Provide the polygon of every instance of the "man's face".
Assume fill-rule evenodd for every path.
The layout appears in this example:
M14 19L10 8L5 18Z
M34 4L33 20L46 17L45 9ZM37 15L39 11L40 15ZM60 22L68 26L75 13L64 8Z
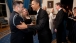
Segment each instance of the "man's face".
M76 9L74 9L74 13L76 13Z
M21 13L23 9L23 4L21 4L17 6L18 11Z
M56 9L59 10L59 5L55 5Z
M32 1L31 4L32 9L35 11L37 10L38 5L39 4L34 1Z

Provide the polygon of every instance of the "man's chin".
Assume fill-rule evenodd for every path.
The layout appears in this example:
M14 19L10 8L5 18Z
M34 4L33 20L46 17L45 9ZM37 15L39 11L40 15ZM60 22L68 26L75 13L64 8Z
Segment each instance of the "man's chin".
M35 9L32 10L35 11Z

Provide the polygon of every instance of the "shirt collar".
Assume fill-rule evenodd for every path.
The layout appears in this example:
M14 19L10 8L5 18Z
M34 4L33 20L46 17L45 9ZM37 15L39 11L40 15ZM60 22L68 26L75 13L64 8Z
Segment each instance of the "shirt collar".
M40 8L37 10L37 14L39 12Z
M57 11L59 11L63 8L61 8Z

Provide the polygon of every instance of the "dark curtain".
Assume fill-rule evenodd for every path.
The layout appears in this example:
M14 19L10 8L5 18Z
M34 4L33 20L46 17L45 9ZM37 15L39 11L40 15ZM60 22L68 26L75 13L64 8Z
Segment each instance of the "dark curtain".
M30 4L30 0L24 0L23 3L24 3L24 7L27 9L28 9Z
M11 13L13 10L13 0L6 0L8 6Z

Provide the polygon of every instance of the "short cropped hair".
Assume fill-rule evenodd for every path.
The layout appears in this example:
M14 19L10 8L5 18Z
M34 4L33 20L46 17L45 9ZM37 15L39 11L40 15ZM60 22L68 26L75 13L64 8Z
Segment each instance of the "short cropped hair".
M41 1L39 0L32 0L34 1L40 4L38 5L41 6Z
M19 5L24 3L21 1L14 1L13 4L13 6Z
M58 5L61 7L62 7L62 4L59 2L55 4Z

